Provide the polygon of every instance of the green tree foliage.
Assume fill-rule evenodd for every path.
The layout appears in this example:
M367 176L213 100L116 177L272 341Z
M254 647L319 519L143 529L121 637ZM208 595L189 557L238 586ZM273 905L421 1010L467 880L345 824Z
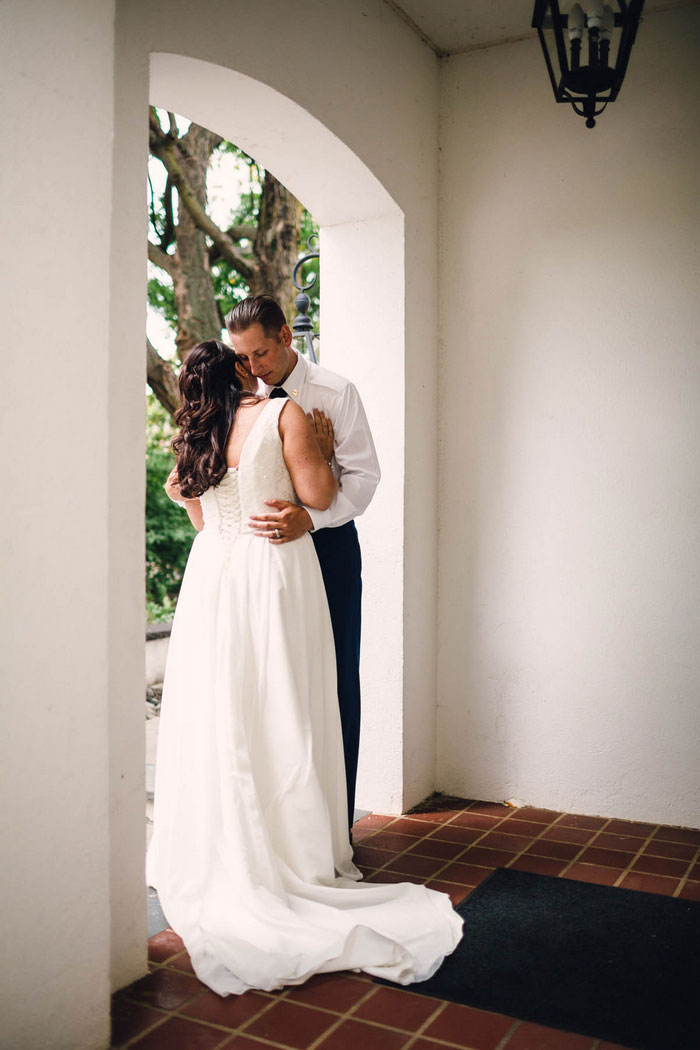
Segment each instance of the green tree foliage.
M149 394L147 406L146 554L147 621L152 622L171 619L188 555L195 533L184 510L172 502L162 488L175 462L169 446L174 433L169 415L153 396Z

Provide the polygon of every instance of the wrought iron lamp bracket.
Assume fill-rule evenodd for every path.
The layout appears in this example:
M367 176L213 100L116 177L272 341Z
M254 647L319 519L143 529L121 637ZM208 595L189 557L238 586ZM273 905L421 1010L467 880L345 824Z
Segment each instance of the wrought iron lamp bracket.
M311 260L320 257L318 249L318 238L316 234L312 234L307 241L307 251L296 263L293 269L292 276L293 285L300 291L295 300L297 314L291 326L295 336L304 337L309 357L313 363L317 363L317 359L313 341L315 334L312 321L308 314L310 299L307 293L316 284L318 275L312 272L310 280L306 283L299 283L299 273L302 267Z

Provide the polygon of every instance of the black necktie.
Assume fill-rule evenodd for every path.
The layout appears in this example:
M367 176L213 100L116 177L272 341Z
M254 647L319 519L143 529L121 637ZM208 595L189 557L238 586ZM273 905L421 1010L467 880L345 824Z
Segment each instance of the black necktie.
M279 386L274 386L267 396L271 399L276 398L284 398L289 397L283 387Z

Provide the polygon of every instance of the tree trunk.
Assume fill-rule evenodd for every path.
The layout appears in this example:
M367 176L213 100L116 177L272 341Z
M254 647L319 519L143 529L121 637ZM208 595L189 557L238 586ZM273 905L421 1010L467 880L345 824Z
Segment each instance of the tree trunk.
M228 231L220 230L207 214L206 176L212 152L221 143L221 137L193 123L183 137L178 137L176 119L170 114L170 132L164 132L154 109L150 121L150 150L164 165L168 173L168 182L162 203L165 219L159 247L149 242L149 258L170 276L173 282L175 311L177 315L176 342L177 355L181 363L195 343L220 338L223 320L214 292L210 270L210 259L221 259L237 271L248 285L251 294L267 293L279 300L289 320L293 321L295 291L291 279L298 252L302 205L267 171L263 180L257 226L235 225ZM148 382L159 401L172 415L179 401L178 383L173 369L149 342L147 349ZM177 224L173 224L170 203L171 187L178 191ZM243 251L236 242L242 238L252 239L251 251ZM176 253L168 254L174 244Z
M209 272L209 253L205 235L196 225L190 213L178 196L177 247L175 256L174 291L178 322L176 336L176 346L179 359L183 361L192 346L202 341L220 338L222 323ZM180 158L191 189L199 204L205 209L207 203L206 176L212 152L221 141L221 137L193 123L179 142Z
M180 402L178 381L171 365L160 356L147 338L147 381L153 392L163 406L172 416L175 412Z
M251 294L267 293L275 297L280 303L291 324L295 313L294 300L296 292L291 280L293 268L297 260L302 207L299 201L270 173L266 172L263 182L257 231L253 247L253 255L258 264L258 273L250 282Z

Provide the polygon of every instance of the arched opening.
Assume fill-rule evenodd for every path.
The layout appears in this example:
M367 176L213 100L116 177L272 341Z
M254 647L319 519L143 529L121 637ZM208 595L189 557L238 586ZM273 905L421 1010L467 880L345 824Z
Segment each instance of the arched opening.
M222 66L179 55L158 53L151 55L150 102L156 106L176 111L236 143L278 178L301 200L319 222L323 272L321 311L323 365L348 376L359 388L370 420L383 470L383 480L367 513L357 522L363 551L365 597L364 602L362 670L364 708L358 807L394 811L402 805L402 693L391 670L401 665L401 573L403 445L403 214L377 179L344 143L298 104L262 82ZM391 376L392 398L387 402L385 385L377 381L377 359L380 353L382 374Z

